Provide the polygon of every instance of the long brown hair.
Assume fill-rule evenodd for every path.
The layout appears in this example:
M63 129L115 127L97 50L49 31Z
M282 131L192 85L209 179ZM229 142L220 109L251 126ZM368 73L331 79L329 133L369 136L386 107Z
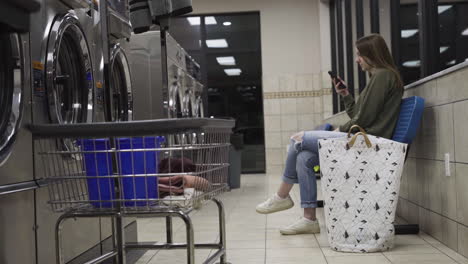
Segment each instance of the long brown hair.
M399 72L396 66L384 39L378 34L371 34L361 38L356 41L356 47L360 55L371 67L378 68L384 68L394 73L397 80L398 87L403 89L403 83Z

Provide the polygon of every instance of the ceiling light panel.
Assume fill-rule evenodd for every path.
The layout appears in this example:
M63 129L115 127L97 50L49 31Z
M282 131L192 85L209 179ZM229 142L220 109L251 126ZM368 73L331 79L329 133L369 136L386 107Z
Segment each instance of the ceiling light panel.
M241 75L242 72L241 69L236 68L234 69L225 69L224 72L229 76L237 76Z
M226 39L212 39L210 40L206 40L206 44L208 48L226 48L228 47L228 43L227 43Z
M210 16L206 17L205 18L205 24L208 25L216 25L217 23L216 19L214 18L216 17Z
M236 62L234 57L230 56L226 57L218 57L216 58L217 62L221 65L231 66L236 65Z
M195 26L200 25L201 21L200 17L187 17L187 19L189 23L191 26Z

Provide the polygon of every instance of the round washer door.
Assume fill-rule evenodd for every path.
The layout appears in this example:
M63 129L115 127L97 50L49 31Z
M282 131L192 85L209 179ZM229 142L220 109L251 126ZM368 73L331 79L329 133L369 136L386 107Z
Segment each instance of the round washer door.
M169 79L170 81L168 98L169 104L169 118L179 118L183 117L182 112L182 102L181 104L182 98L181 94L182 80L182 70L173 64L170 68L169 73L170 74Z
M48 97L50 119L54 123L76 123L91 122L93 114L93 98L94 82L90 52L86 38L77 18L70 13L56 17L49 35L46 59L46 86Z
M12 147L20 127L23 107L23 66L24 64L22 60L23 57L20 38L17 34L0 32L0 110L0 166L6 161L11 153Z
M133 103L132 94L132 84L129 63L124 51L120 46L120 44L116 44L112 49L110 63L110 88L107 101L108 105L106 109L110 112L111 121L127 121L132 120Z

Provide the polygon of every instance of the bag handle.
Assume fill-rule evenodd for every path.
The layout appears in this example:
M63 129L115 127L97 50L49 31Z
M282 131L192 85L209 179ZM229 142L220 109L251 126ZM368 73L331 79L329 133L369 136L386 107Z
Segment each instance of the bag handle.
M358 136L362 135L364 137L365 141L366 144L368 148L371 148L372 146L371 142L368 137L366 133L360 132L358 132L358 133L354 135L348 143L349 148L353 147Z
M347 137L350 138L351 132L354 128L358 128L360 131L361 132L365 134L366 134L366 131L358 125L353 125L353 127L352 125L350 129L349 129Z

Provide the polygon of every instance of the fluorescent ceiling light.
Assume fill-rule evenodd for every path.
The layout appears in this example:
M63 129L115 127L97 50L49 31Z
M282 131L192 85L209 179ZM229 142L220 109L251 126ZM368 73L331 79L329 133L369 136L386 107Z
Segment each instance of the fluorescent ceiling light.
M403 66L411 68L418 67L420 67L420 60L414 60L410 61L407 61L403 63Z
M216 19L214 18L216 17L210 16L206 17L205 18L205 24L208 25L216 25L217 23Z
M466 28L462 33L463 36L468 36L468 28Z
M401 37L404 38L408 38L414 36L418 31L418 29L409 29L405 30L401 30Z
M447 65L454 65L456 62L456 60L454 60L447 62L446 66Z
M227 21L222 24L225 26L230 26L233 24L231 22Z
M213 39L211 40L206 40L206 44L208 48L226 48L228 47L228 43L227 43L226 39Z
M221 65L230 65L228 66L236 65L236 62L234 57L230 56L228 57L218 57L216 58L217 62Z
M190 25L193 26L200 25L201 22L200 17L187 17L187 19Z
M224 72L229 76L238 76L242 73L241 69L236 68L234 69L225 69Z
M439 52L442 53L446 51L447 49L448 51L449 46L442 46L439 48Z
M451 8L452 8L452 5L440 5L442 6L438 6L438 14L440 14L446 11Z

